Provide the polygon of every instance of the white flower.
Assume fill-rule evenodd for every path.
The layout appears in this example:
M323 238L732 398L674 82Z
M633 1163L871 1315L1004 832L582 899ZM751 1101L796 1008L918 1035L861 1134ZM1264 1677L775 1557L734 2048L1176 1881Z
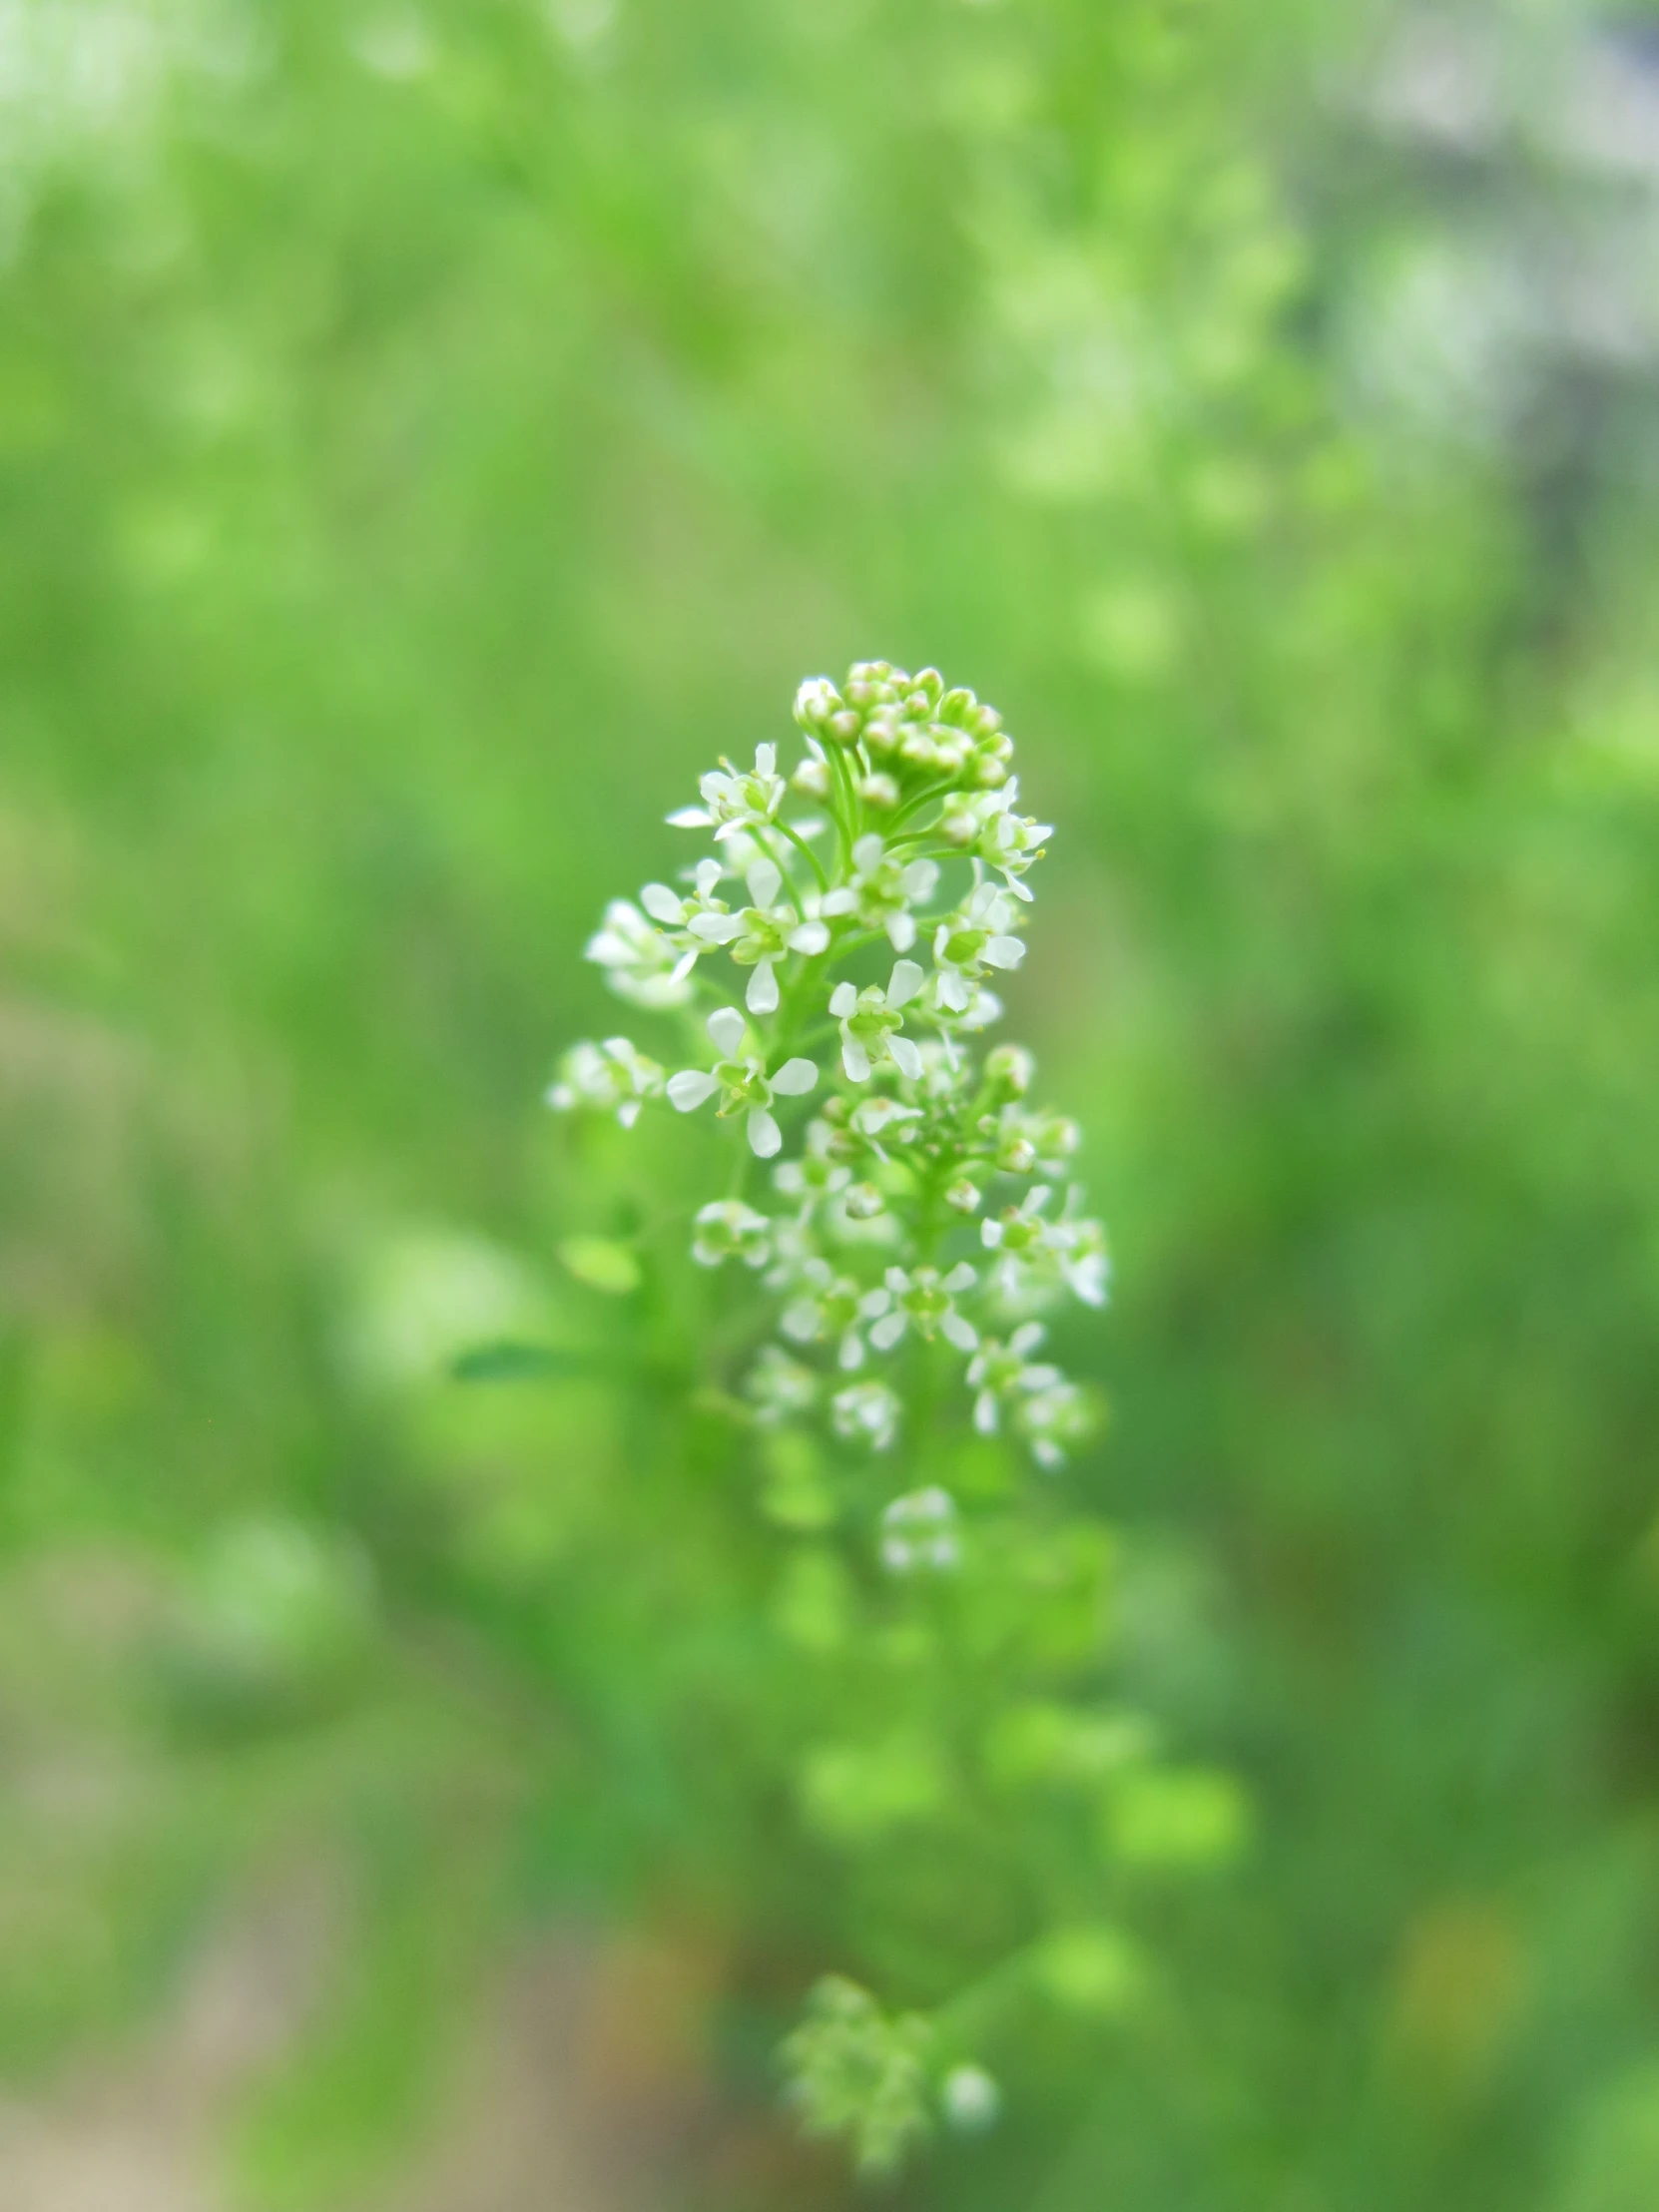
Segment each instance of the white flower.
M1061 1381L1029 1396L1015 1407L1014 1422L1040 1464L1051 1468L1062 1464L1069 1448L1085 1440L1095 1425L1094 1414L1082 1389L1073 1382Z
M918 1126L924 1119L922 1109L882 1095L862 1099L853 1109L849 1119L850 1128L884 1161L888 1158L880 1142L882 1135L890 1133L890 1142L905 1143L915 1136Z
M714 828L717 842L751 827L764 828L776 817L786 794L786 782L776 772L776 746L764 744L757 747L753 772L736 771L724 757L721 770L708 772L699 782L704 807L683 810L667 818L671 826L685 828Z
M547 1103L557 1111L571 1111L581 1107L614 1113L623 1128L632 1128L645 1100L663 1094L663 1069L625 1037L614 1037L597 1044L585 1040L571 1047L560 1063L559 1077L546 1093Z
M881 1513L880 1561L890 1572L905 1573L918 1569L947 1570L958 1565L960 1550L956 1527L956 1506L948 1492L935 1485L894 1498Z
M1028 901L1033 895L1020 879L1043 853L1053 828L1011 812L1018 795L1018 778L1012 778L997 791L955 796L948 802L938 828L946 839L998 869L1013 894Z
M833 1341L837 1344L837 1365L847 1372L862 1366L866 1353L856 1325L873 1312L883 1312L888 1301L882 1292L866 1293L849 1277L839 1275L821 1257L808 1258L800 1268L798 1293L781 1317L780 1326L785 1335L800 1344Z
M851 1169L834 1158L837 1133L830 1122L817 1117L808 1124L803 1155L799 1160L780 1163L773 1172L774 1186L786 1196L803 1200L804 1218L819 1201L835 1196L851 1182Z
M982 1223L982 1239L986 1249L1002 1253L994 1277L1004 1294L1017 1297L1031 1285L1059 1279L1085 1304L1098 1307L1106 1303L1109 1285L1109 1267L1103 1226L1097 1221L1080 1218L1074 1211L1080 1194L1075 1187L1068 1195L1066 1211L1059 1220L1049 1221L1044 1212L1053 1194L1050 1186L1038 1185L1015 1207L1005 1209L999 1217Z
M1060 1370L1048 1364L1029 1364L1028 1355L1040 1346L1046 1333L1040 1324L1030 1321L1015 1330L1005 1346L990 1338L981 1345L966 1374L969 1386L975 1389L974 1426L983 1434L996 1433L1000 1423L1000 1400L1047 1389L1060 1382Z
M830 925L816 916L803 917L794 904L778 902L786 880L776 861L764 855L755 859L747 870L747 882L754 904L737 913L714 909L694 916L688 925L691 934L709 944L727 945L738 964L754 967L745 1002L754 1014L775 1012L781 999L774 963L791 951L815 955L827 949L830 939Z
M920 859L905 862L889 855L880 834L872 832L860 837L851 848L852 881L829 892L821 908L828 917L855 916L864 927L884 929L896 953L908 952L916 942L917 924L911 908L931 898L940 872L934 860Z
M933 941L935 968L934 998L938 1006L960 1016L973 1008L977 984L987 966L1007 971L1017 967L1024 956L1024 943L1011 933L1015 913L1006 892L991 883L980 882L957 911L938 922Z
M756 1053L738 1057L746 1036L746 1023L735 1007L718 1008L708 1019L708 1030L722 1057L713 1070L686 1069L668 1078L666 1093L678 1112L691 1112L719 1093L724 1094L718 1111L722 1118L746 1109L750 1144L758 1157L771 1158L782 1149L782 1133L771 1109L774 1096L801 1096L815 1087L819 1071L811 1060L793 1057L769 1077L765 1061Z
M911 1081L921 1076L922 1064L917 1044L897 1033L902 1027L901 1007L916 997L925 982L923 971L913 960L901 959L895 963L886 989L871 985L860 991L849 981L842 981L830 996L829 1011L840 1024L843 1069L851 1082L869 1081L872 1067L888 1059Z
M992 2125L1001 2108L1001 2095L994 2078L980 2066L963 2064L952 2068L941 2083L940 2100L948 2125L960 2132L971 2133Z
M805 680L799 687L794 708L795 720L805 730L811 732L823 729L843 705L839 694L831 679L822 676Z
M737 1258L750 1268L762 1268L770 1257L772 1225L768 1218L740 1201L731 1199L706 1204L695 1217L694 1259L702 1266L714 1268L729 1258Z
M770 1345L763 1348L744 1385L744 1392L756 1403L758 1420L770 1426L810 1410L819 1395L819 1379L809 1368L791 1359L780 1348Z
M644 1007L661 1010L684 1004L691 994L690 974L696 958L695 949L683 954L630 900L614 900L607 905L600 930L589 939L584 957L605 967L610 985L621 995Z
M909 1272L895 1266L886 1270L884 1289L871 1293L862 1310L874 1319L869 1332L870 1343L880 1350L890 1350L912 1325L920 1336L929 1341L941 1333L959 1351L972 1352L979 1344L976 1330L955 1310L954 1299L974 1286L977 1272L964 1261L943 1276L932 1266L920 1266Z
M836 1433L847 1440L864 1442L876 1450L886 1449L895 1438L902 1406L895 1392L879 1382L862 1382L838 1391L831 1400L831 1421Z

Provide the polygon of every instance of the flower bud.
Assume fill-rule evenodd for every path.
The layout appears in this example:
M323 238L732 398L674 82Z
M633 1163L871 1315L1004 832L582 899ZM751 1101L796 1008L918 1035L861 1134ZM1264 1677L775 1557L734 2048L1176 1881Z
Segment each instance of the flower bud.
M1030 1174L1036 1166L1037 1155L1035 1147L1027 1137L1017 1134L1000 1145L997 1155L997 1166L1005 1172L1017 1175Z
M953 1182L944 1193L946 1202L955 1210L965 1215L971 1215L978 1211L982 1196L975 1184L964 1176Z
M1001 2103L1000 2092L994 2078L977 2065L963 2064L955 2067L947 2074L941 2086L940 2097L946 2120L957 2131L971 2133L991 2125L998 2116Z
M844 1203L846 1213L852 1220L865 1221L872 1220L885 1211L886 1202L881 1192L872 1183L862 1182L851 1187L846 1193Z
M1027 1049L1016 1044L1007 1043L996 1046L986 1057L985 1074L997 1087L1016 1097L1025 1095L1035 1077L1035 1060Z
M859 795L867 805L879 809L887 809L897 805L900 795L896 782L888 775L877 773L863 777L858 786Z
M809 757L800 764L792 778L792 787L804 796L818 800L828 799L830 787L830 778L827 763L815 757Z
M798 691L794 711L797 722L804 728L819 729L834 713L838 703L838 695L829 679L821 677L806 680Z
M980 832L980 823L971 810L965 807L948 808L938 826L940 834L949 842L961 846L973 844Z
M866 747L872 755L890 754L899 743L899 730L889 722L873 721L866 726L863 734Z
M858 715L849 709L843 709L830 715L825 726L826 734L837 743L847 746L854 744L858 738L860 723Z

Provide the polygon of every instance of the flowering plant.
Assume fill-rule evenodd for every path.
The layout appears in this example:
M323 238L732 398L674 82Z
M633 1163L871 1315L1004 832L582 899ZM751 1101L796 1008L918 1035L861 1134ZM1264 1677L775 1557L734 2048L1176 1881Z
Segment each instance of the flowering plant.
M1089 1803L1085 1875L1069 1874L970 1986L897 2018L839 1974L825 1979L784 2051L794 2097L810 2130L848 2133L863 2167L890 2167L932 2124L986 2125L1002 2099L980 2051L1008 2007L1035 2000L1109 2016L1139 1979L1130 1944L1096 1910L1099 1859L1113 1857L1124 1791L1160 1787L1151 1733L1139 1719L1034 1693L1097 1688L1110 1543L1103 1528L1062 1508L1046 1480L1098 1425L1095 1398L1040 1352L1048 1310L1107 1303L1107 1240L1069 1173L1082 1136L1075 1122L1033 1103L1030 1052L985 1038L1003 1013L992 983L1022 965L1034 870L1052 830L1020 812L1012 744L996 712L937 675L874 662L802 686L795 705L803 752L786 778L773 744L702 777L701 804L667 819L712 840L681 877L612 904L586 950L622 997L682 1024L678 1052L651 1058L627 1037L573 1045L548 1096L554 1109L635 1124L652 1109L737 1123L727 1190L696 1196L684 1215L691 1260L748 1301L710 1341L700 1400L751 1434L765 1481L759 1506L797 1545L777 1610L785 1635L822 1667L840 1666L840 1703L872 1707L891 1724L809 1747L797 1766L797 1799L808 1827L832 1849L856 1853L965 1818L980 1837L1019 1821L1021 1791L1070 1781ZM1178 1839L1236 1827L1224 1782L1165 1770ZM860 1604L871 1627L862 1655L848 1622Z

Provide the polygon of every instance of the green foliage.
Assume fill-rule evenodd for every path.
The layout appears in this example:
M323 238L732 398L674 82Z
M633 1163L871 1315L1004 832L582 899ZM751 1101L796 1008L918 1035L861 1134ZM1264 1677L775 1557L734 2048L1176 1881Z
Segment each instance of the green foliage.
M932 2034L926 2021L915 2015L886 2018L866 1991L839 1977L827 1977L812 1992L808 2017L784 2045L792 2095L811 2133L849 2135L859 2171L871 2175L888 2174L898 2166L910 2142L929 2127L926 2060Z
M1655 1563L1659 727L1645 155L1646 10L1231 7L1051 0L344 7L315 0L29 0L9 17L0 125L0 2054L17 2074L161 2003L205 1923L276 1855L344 1867L337 1970L247 2154L275 2201L318 2204L416 2149L449 2026L538 1915L694 1913L726 1959L702 2049L726 2110L766 2114L801 1987L831 1966L936 2021L938 2067L969 2062L995 2014L1002 2118L965 2153L945 2135L901 2186L919 2205L1580 2209L1649 2195ZM655 798L768 737L796 675L871 646L964 673L1024 734L1028 786L1065 831L1013 1010L1088 1139L1123 1284L1111 1326L1053 1349L1113 1409L1112 1440L1041 1529L1017 1527L1004 1451L964 1440L940 1480L987 1533L967 1661L938 1624L893 1619L829 1456L757 1427L737 1374L696 1370L698 1281L656 1194L707 1180L695 1132L599 1129L567 1152L537 1107L552 1040L602 1031L597 976L570 956L607 896L677 864ZM801 1780L825 1751L869 1758L896 1740L928 1747L942 1809L864 1849L813 1829ZM1106 1936L1045 1986L1046 1927L1008 1872L1037 1849L1065 1930ZM675 2185L729 2212L744 2163L713 2152ZM594 1242L637 1262L637 1290L568 1265ZM998 1710L965 1695L979 1666L1025 1676ZM755 2198L806 2203L821 2178L792 2169Z

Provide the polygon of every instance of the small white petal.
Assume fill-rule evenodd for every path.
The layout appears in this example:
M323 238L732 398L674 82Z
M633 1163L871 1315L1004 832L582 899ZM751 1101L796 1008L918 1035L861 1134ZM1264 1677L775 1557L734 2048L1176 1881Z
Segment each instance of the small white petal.
M909 951L915 943L917 927L914 917L908 911L898 910L889 916L886 925L886 933L895 952L904 953Z
M642 1103L637 1098L623 1101L617 1110L617 1119L620 1126L626 1130L631 1129L637 1121L642 1110Z
M808 1300L787 1308L780 1319L780 1329L795 1342L810 1343L818 1333L818 1314L816 1306Z
M765 1015L776 1011L780 1002L780 991L772 959L764 959L757 964L751 977L746 994L746 1004L751 1012L758 1015Z
M1026 948L1022 940L1009 936L992 936L984 947L983 956L988 963L1003 970L1016 968L1024 958Z
M837 1366L843 1371L852 1372L862 1367L865 1357L862 1341L852 1330L842 1338L837 1355Z
M812 1090L818 1081L819 1071L815 1063L803 1057L794 1057L786 1062L771 1079L773 1091L786 1096L804 1095Z
M849 1034L842 1037L842 1062L844 1071L849 1081L862 1084L870 1078L870 1064L863 1042Z
M707 1029L719 1049L729 1057L736 1053L743 1040L746 1026L743 1016L734 1007L721 1007L708 1016Z
M821 901L821 911L827 916L839 917L855 912L858 902L856 892L849 887L842 886L828 893Z
M895 962L885 993L887 1005L897 1008L913 999L922 988L925 979L922 968L912 960L905 959Z
M750 866L746 878L752 900L757 907L769 908L775 904L783 881L782 872L775 861L768 857L761 857Z
M764 1106L751 1109L748 1119L748 1135L751 1146L757 1157L768 1158L775 1156L782 1148L782 1135L778 1122Z
M709 943L727 943L743 932L744 924L741 916L732 914L701 913L692 917L688 925L691 934Z
M680 811L666 818L668 826L686 829L701 829L713 827L713 817L704 809L689 808Z
M924 902L931 897L937 885L940 870L937 863L929 859L920 859L909 864L901 873L900 884L905 895L916 902Z
M823 920L814 919L803 923L791 933L787 940L790 949L810 955L817 955L827 949L830 940L830 931Z
M923 1065L919 1049L911 1039L898 1035L890 1035L887 1041L888 1051L901 1072L908 1080L915 1081L920 1079Z
M903 1335L907 1324L907 1318L902 1312L888 1314L873 1324L869 1333L871 1343L883 1351L890 1350Z
M763 777L771 777L776 772L776 746L772 744L764 744L757 747L755 759L756 773Z
M676 986L685 981L695 967L698 956L698 951L694 948L688 950L675 965L671 973L670 982Z
M713 1074L699 1070L684 1070L670 1077L666 1087L668 1097L676 1109L682 1113L692 1111L706 1102L718 1090L719 1085Z
M706 857L697 863L693 878L698 896L708 898L724 874L723 863L718 857Z
M1000 1221L988 1219L981 1224L982 1243L988 1249L997 1249L1003 1242L1003 1226Z
M939 1002L948 1010L959 1013L967 1011L972 1004L973 993L957 969L943 968L938 971L937 994Z
M977 1279L975 1269L965 1261L959 1263L943 1278L941 1288L952 1296L958 1296L974 1286Z
M1009 1340L1009 1351L1022 1360L1042 1343L1046 1333L1043 1325L1035 1321L1028 1321L1015 1330Z
M829 1002L829 1010L831 1016L838 1020L844 1020L854 1012L857 1002L857 990L850 981L842 981L833 991Z
M996 1398L992 1392L986 1390L979 1393L974 1406L973 1420L976 1430L987 1435L996 1433L998 1425L998 1410Z
M903 1269L892 1265L885 1272L884 1280L889 1290L895 1294L902 1294L908 1287L908 1278Z
M683 917L684 903L667 884L653 882L645 885L640 892L640 902L648 914L662 923L678 924Z
M880 865L884 851L883 840L878 833L868 832L858 838L853 846L851 855L854 866L860 874L868 874Z
M892 1293L887 1289L874 1289L864 1295L858 1305L858 1312L861 1318L872 1319L886 1313L892 1305Z
M944 1336L959 1351L972 1353L978 1346L977 1330L961 1316L952 1311L942 1316L939 1325Z

